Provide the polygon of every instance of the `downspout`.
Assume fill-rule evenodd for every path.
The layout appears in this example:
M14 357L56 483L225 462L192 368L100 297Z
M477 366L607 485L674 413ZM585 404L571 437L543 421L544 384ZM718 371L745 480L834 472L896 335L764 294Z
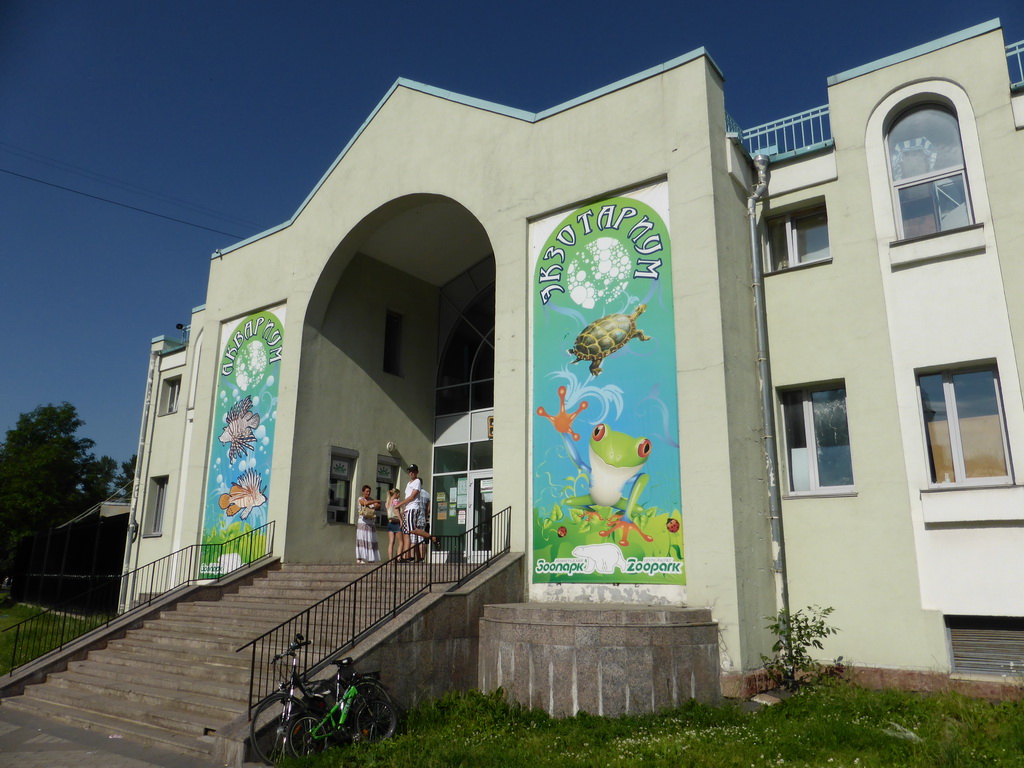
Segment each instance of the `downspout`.
M778 483L777 451L775 432L775 414L768 342L767 319L763 275L763 262L757 226L757 204L767 195L769 176L768 170L769 158L763 154L759 154L752 159L758 175L757 183L747 201L752 259L754 305L756 326L758 370L761 398L763 445L765 456L769 510L773 551L773 569L776 581L777 601L784 613L783 640L789 646L790 637L788 620L790 607L783 523L781 512L781 495Z
M130 508L130 519L123 563L122 574L127 574L130 568L132 548L138 538L139 524L137 510L142 482L142 476L144 465L144 455L148 436L149 416L153 396L154 382L158 364L159 354L155 349L151 354L147 377L146 393L136 461ZM126 579L122 578L118 610L119 614L125 612L126 606L128 585Z

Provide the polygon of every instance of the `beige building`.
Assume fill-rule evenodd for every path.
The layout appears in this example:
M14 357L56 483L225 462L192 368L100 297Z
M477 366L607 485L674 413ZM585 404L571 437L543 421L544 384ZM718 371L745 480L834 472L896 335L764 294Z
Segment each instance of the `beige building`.
M736 680L758 668L773 639L763 625L780 607L831 606L839 634L828 641L822 656L889 673L1018 674L1024 661L1024 561L1015 555L1024 545L1024 404L1020 385L1024 334L1024 219L1019 214L1024 163L1024 103L1019 46L1008 46L994 21L828 79L827 106L744 132L727 119L722 72L703 49L536 115L402 80L394 85L289 222L213 255L205 305L194 310L187 343L154 340L135 515L141 534L128 553L132 565L274 522L274 550L289 562L354 561L355 499L364 483L377 495L406 484L406 465L419 464L430 496L432 532L453 538L472 531L456 556L472 557L490 546L481 533L497 510L511 509L512 550L527 553L525 602L703 607L717 624L722 679ZM763 307L768 346L759 352L757 313ZM770 159L762 184L751 157ZM763 419L761 381L768 385L769 419ZM231 563L208 563L212 576Z

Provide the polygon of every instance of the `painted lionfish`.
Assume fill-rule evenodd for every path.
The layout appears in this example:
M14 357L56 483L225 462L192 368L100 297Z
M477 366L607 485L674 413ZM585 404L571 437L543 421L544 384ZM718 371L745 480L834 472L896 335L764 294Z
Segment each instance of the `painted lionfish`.
M219 505L229 517L239 513L239 519L245 520L254 509L261 506L267 502L267 498L263 491L260 475L255 470L249 469L236 479L232 485L229 492L221 495L219 501Z
M247 396L242 400L237 402L228 412L225 417L226 425L218 440L222 443L229 445L228 460L230 462L252 450L257 438L253 433L260 423L260 416L258 412L253 412L251 396Z

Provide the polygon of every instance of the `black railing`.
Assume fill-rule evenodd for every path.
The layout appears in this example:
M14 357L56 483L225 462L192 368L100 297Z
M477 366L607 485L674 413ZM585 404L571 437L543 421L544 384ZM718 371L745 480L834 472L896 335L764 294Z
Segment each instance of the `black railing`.
M64 603L54 606L5 629L3 633L14 632L9 662L11 675L18 668L49 652L60 649L90 631L104 627L126 612L144 607L171 591L202 580L217 580L243 565L270 555L273 551L274 521L222 543L192 545L132 571L103 578L102 583Z
M423 562L406 563L396 559L385 562L354 581L236 650L251 649L251 662L249 704L250 708L275 690L278 683L272 663L273 657L286 649L297 632L310 640L317 651L306 656L303 671L314 671L329 659L354 645L436 584L451 584L450 589L456 588L510 549L511 508L507 508L459 536L440 536Z

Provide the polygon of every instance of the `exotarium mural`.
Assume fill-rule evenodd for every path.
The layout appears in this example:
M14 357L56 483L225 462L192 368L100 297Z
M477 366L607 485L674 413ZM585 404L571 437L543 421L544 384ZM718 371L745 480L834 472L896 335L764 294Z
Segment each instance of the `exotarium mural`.
M671 289L671 252L667 222L667 192L663 183L621 197L609 198L533 224L531 231L533 278L533 391L535 414L533 429L533 577L536 582L638 583L685 584L681 514L673 300Z

